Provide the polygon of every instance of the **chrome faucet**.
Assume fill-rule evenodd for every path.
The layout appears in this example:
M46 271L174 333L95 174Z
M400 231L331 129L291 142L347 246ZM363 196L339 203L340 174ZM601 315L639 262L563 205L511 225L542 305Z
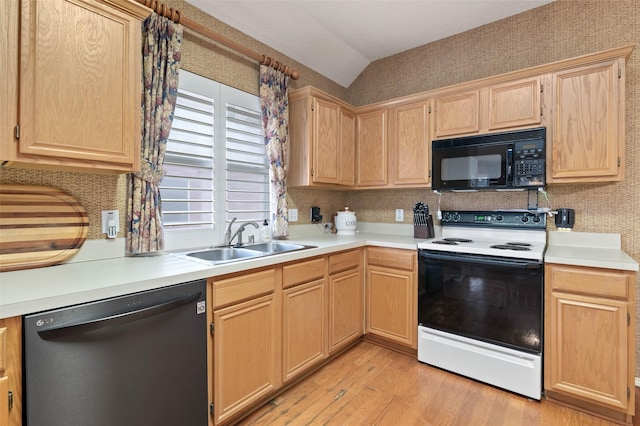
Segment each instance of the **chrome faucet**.
M231 228L234 223L237 219L237 217L234 217L231 221L227 227L225 231L224 237L224 241L223 245L225 246L229 246L231 242Z
M258 229L259 229L259 225L254 222L243 222L232 236L231 231L231 227L234 222L238 219L234 217L228 226L225 232L224 245L229 247L234 238L238 235L238 240L236 244L237 246L241 246L243 243L242 238L242 234L245 229L247 225L251 225Z

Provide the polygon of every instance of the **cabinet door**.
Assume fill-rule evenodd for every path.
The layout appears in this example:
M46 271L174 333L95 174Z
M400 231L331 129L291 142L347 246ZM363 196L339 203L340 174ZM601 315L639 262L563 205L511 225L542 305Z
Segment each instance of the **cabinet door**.
M12 158L15 149L14 128L17 123L18 89L19 35L19 0L2 0L0 4L0 76L0 112L0 160L7 160Z
M550 322L546 325L546 329L552 331L545 336L549 350L546 354L545 388L616 409L626 411L628 407L628 374L627 302L567 293L554 292L550 296L551 311Z
M341 134L339 155L340 173L339 183L343 185L349 185L351 186L355 184L355 149L356 143L355 118L353 114L342 109L340 110L340 122Z
M435 137L438 138L469 133L477 133L480 129L480 94L479 90L476 90L467 92L437 97L435 100Z
M554 113L552 131L552 136L549 140L551 155L548 182L595 182L618 181L623 179L624 130L624 60L618 60L577 68L553 74L552 78Z
M538 124L541 122L541 114L540 77L530 78L498 85L490 86L488 90L489 98L489 130L503 129L504 128Z
M340 108L337 104L318 98L313 98L313 112L314 116L313 125L313 181L317 183L339 183L341 170L340 163L341 158L340 147L341 128L340 125Z
M247 406L276 389L280 384L279 376L280 354L279 350L280 344L277 331L280 326L277 313L278 309L274 294L215 311L213 316L215 329L213 341L214 385L214 416L216 425L241 412Z
M417 323L415 316L415 301L414 291L416 287L415 276L413 272L368 265L366 281L366 332L415 348L416 343Z
M326 305L324 279L323 279L289 288L283 291L283 381L285 382L296 376L326 356L325 344L326 340Z
M395 186L429 185L429 153L430 149L428 132L429 128L429 101L400 106L394 109L390 115L390 133L391 184Z
M357 117L357 186L386 186L388 173L387 153L388 149L387 144L387 131L386 127L387 117L387 109L363 114Z
M0 426L22 426L22 405L21 401L22 395L22 317L13 317L0 320ZM8 392L13 394L13 402L12 407L9 407Z
M6 373L7 358L6 354L7 350L7 327L0 327L0 426L7 426L9 423L9 409L7 396L9 391L9 379Z
M363 331L362 298L362 280L360 268L356 268L331 275L329 279L329 352L332 353L347 344L357 339L362 335Z
M632 314L635 310L635 272L567 265L560 265L548 263L545 267L545 388L554 399L565 396L624 413L628 416L633 415L635 408L634 380L635 374L635 323L632 319Z
M21 7L20 120L19 157L28 157L29 161L63 165L75 165L124 171L139 169L141 60L140 20L131 16L116 8L93 0L24 0Z

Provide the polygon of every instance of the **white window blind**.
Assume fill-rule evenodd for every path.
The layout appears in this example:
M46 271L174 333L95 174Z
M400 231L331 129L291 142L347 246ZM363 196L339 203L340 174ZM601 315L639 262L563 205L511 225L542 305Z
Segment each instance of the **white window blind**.
M166 152L164 166L166 173L160 185L163 211L163 224L166 230L175 229L213 228L215 211L214 186L215 179L214 160L214 99L183 89L179 89L174 118Z
M235 216L239 222L247 221L254 221L260 224L269 217L269 181L262 127L262 120L260 111L251 110L237 105L226 103L226 148L225 153L226 163L226 219L229 223Z
M160 184L164 225L167 249L217 244L223 241L225 228L233 218L237 218L236 225L245 221L254 221L259 224L269 216L269 183L267 162L263 138L262 121L258 97L221 84L186 71L180 70L180 84L172 128L167 145L164 167L166 174ZM182 240L174 245L174 240ZM248 227L249 234L254 230Z

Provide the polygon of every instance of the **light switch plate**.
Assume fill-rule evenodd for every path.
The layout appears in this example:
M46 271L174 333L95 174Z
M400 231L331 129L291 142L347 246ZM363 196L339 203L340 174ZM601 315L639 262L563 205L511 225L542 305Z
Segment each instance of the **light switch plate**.
M395 220L401 222L404 220L404 210L402 209L396 209L396 215Z
M290 222L294 222L298 221L298 209L289 209L288 212L288 221Z

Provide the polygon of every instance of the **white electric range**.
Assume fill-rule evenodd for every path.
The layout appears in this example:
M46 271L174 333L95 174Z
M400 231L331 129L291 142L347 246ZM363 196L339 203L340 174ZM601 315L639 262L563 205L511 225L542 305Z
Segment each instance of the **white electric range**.
M544 282L543 258L546 245L546 214L511 210L507 211L444 211L442 218L442 238L419 243L418 312L418 360L426 363L536 399L541 399L542 387L543 312Z

